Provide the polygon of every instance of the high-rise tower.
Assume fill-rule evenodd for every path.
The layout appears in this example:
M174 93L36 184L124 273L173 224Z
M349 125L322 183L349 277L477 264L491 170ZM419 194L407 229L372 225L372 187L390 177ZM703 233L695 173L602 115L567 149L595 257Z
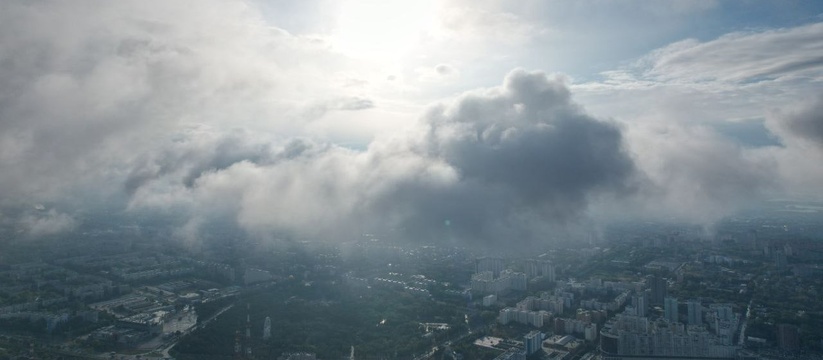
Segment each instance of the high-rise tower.
M251 342L251 329L249 309L250 309L250 306L247 302L247 315L245 339L245 353L247 358L251 358L252 353Z
M240 331L238 329L235 334L234 356L234 360L241 360L243 359L242 346Z
M270 338L271 336L271 319L270 317L266 317L264 322L263 333L263 339L266 340Z
M666 297L664 307L664 317L670 322L678 322L678 302L677 298L671 297Z
M646 279L648 288L650 289L650 305L663 305L665 297L667 296L667 281L663 278L656 274L654 275L649 275Z
M686 302L687 306L687 321L689 325L702 325L702 308L701 304L699 300L690 300Z

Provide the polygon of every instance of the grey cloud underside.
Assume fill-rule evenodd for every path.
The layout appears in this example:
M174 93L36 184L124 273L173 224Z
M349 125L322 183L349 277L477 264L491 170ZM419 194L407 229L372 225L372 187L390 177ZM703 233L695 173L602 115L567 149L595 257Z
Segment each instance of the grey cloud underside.
M599 190L622 192L627 190L627 183L634 171L634 164L623 149L622 136L616 125L594 119L584 113L571 101L568 89L559 80L550 80L543 74L518 70L509 74L504 87L480 94L469 94L461 98L450 108L435 109L428 114L429 132L424 142L424 147L428 155L443 159L458 171L464 181L474 182L507 191L512 207L524 206L551 210L555 219L567 214L572 217L585 205L588 192Z
M124 188L128 194L132 194L145 183L177 171L183 173L182 183L187 187L193 186L195 181L201 174L212 171L220 171L238 162L245 161L257 164L262 164L275 161L276 156L268 143L252 143L241 133L231 133L223 135L219 138L203 139L197 136L213 137L214 134L196 132L179 138L152 159L141 159L136 167L132 168L124 183ZM292 145L283 155L288 156L296 156L301 152Z

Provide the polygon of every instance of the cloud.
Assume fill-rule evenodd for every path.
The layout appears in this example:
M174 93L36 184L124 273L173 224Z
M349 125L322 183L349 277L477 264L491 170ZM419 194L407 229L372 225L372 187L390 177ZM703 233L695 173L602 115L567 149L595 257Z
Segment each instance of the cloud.
M425 144L428 152L444 159L465 177L485 184L505 186L523 202L556 202L565 211L578 207L588 191L601 187L614 190L622 187L633 170L633 164L623 151L621 131L614 125L592 118L571 102L569 90L560 78L551 79L545 74L515 70L507 76L503 87L480 93L472 93L462 96L451 107L431 110L427 115L430 131Z
M458 71L453 66L446 64L439 64L434 68L437 73L444 76L452 74Z
M418 67L415 71L417 74L417 79L419 82L430 83L436 83L453 82L458 78L460 74L457 68L449 64L439 64L433 67Z
M820 54L823 49L823 22L794 28L745 33L739 32L724 35L714 40L704 43L691 39L672 44L656 51L645 61L650 62L650 68L646 71L646 75L660 80L687 79L693 82L707 81L746 82L753 82L778 79L786 76L793 77L800 76L820 79L823 74L823 58Z
M0 172L0 206L44 200L75 192L77 187L96 182L107 190L113 187L104 182L134 168L132 162L140 162L150 150L169 140L168 136L196 123L222 129L243 128L289 136L303 133L304 124L316 113L304 109L319 106L308 99L332 99L320 105L320 113L332 110L360 110L375 106L373 100L324 81L339 70L343 60L330 53L323 44L309 37L298 37L265 23L251 3L216 0L207 0L194 6L184 0L149 5L142 1L62 3L58 1L26 2L4 2L0 7L0 167L15 170ZM151 177L154 170L142 169L142 175ZM132 182L140 183L138 175L133 173Z
M819 200L821 188L823 181L823 167L810 165L823 163L823 135L821 124L821 106L823 102L819 96L787 105L770 113L766 121L767 128L779 137L784 146L773 151L780 177L781 184L787 189L786 193L791 197L798 198Z
M823 96L811 101L803 104L794 109L772 118L772 125L778 133L782 133L784 137L798 138L815 144L823 149Z
M18 225L21 226L26 235L33 237L38 237L63 233L74 229L77 225L77 221L71 216L67 214L59 212L53 209L46 211L26 214L18 220Z
M714 221L761 201L776 198L817 199L823 174L807 165L823 155L815 145L817 102L803 101L811 94L816 94L823 71L818 55L823 24L809 24L792 28L730 33L709 41L683 40L650 52L632 65L604 72L602 80L573 86L577 98L592 112L616 117L626 130L626 141L639 169L647 176L648 183L642 186L628 216L661 216L710 225ZM617 205L612 214L623 212L618 203L603 204L603 209Z
M97 208L95 202L136 215L149 212L168 216L177 236L194 242L212 224L229 224L261 238L278 234L334 240L376 229L409 241L501 246L534 244L602 218L676 216L687 221L711 222L748 203L796 185L813 193L823 176L797 158L818 160L819 126L819 105L793 109L789 100L816 86L820 73L817 59L820 25L729 35L705 42L685 41L661 48L631 67L610 71L605 82L570 86L565 77L521 70L511 71L500 85L465 91L427 109L414 124L404 119L417 106L397 99L410 92L398 84L407 79L442 82L476 78L470 65L447 56L425 59L407 68L360 72L356 64L331 52L323 36L296 36L266 23L251 3L216 0L191 3L171 1L150 5L136 1L67 3L53 1L1 3L0 12L0 168L15 170L0 172L0 210L34 203L59 204L59 209L11 216L9 222L35 236L71 230L83 220L75 214ZM513 13L474 9L461 19L446 13L447 30L479 42L479 48L522 45L547 31ZM767 128L779 136L783 146L746 147L731 143L706 121L763 117L766 107L788 109L766 121ZM395 132L371 137L350 148L334 142L336 136L364 122L389 123ZM374 91L395 87L392 100ZM592 94L609 99L592 105Z
M507 75L503 86L462 95L451 104L430 109L424 119L427 126L426 135L417 146L426 156L442 160L457 174L459 181L449 186L428 189L414 183L405 183L397 191L401 204L415 204L408 212L415 215L405 220L404 228L416 231L444 231L436 226L448 220L450 234L488 244L513 235L524 243L546 240L545 227L553 225L563 228L563 224L577 221L587 208L589 197L601 193L630 193L635 167L625 150L620 129L614 124L593 118L572 102L568 88L561 78L552 78L544 73L515 70ZM417 234L431 237L435 234Z
M545 239L544 228L572 223L587 209L589 197L602 193L623 193L630 191L635 168L625 150L621 131L615 124L591 117L572 101L565 80L538 72L514 71L507 76L502 86L464 94L451 103L433 106L421 120L420 125L405 135L378 139L362 152L306 140L295 140L271 147L255 146L253 137L192 136L163 151L177 155L162 155L139 169L177 169L169 172L155 171L150 182L140 175L146 171L135 169L138 187L133 187L132 208L185 208L193 218L234 216L238 225L251 233L287 232L296 236L332 237L378 229L394 232L405 239L420 241L450 241L495 246L500 239L516 233L524 244ZM238 154L221 163L199 148L214 148L229 143L232 149L256 149L218 153ZM194 159L190 154L207 154Z
M371 109L375 107L375 103L370 99L354 96L356 97L346 97L323 101L316 102L308 105L302 117L308 120L315 120L320 118L332 111L354 111Z
M652 51L630 66L622 69L603 72L604 84L631 88L639 86L657 86L663 84L697 87L704 90L721 89L738 89L743 86L765 82L779 81L785 84L796 80L817 81L823 79L823 58L820 54L823 47L823 23L815 23L791 28L729 33L711 41L701 42L695 39L682 40Z
M480 41L484 42L493 41L507 44L516 43L526 43L537 37L546 35L550 31L541 24L530 22L513 13L502 11L492 11L475 6L462 6L458 4L451 7L446 7L440 15L441 26L447 37L455 37L464 40Z
M651 124L634 124L627 133L627 141L634 159L647 178L636 197L625 203L617 202L618 210L626 217L673 219L708 226L728 215L768 198L781 191L776 162L766 150L750 149L729 140L710 127L697 124L689 124L660 122ZM624 209L625 205L630 205L631 211Z

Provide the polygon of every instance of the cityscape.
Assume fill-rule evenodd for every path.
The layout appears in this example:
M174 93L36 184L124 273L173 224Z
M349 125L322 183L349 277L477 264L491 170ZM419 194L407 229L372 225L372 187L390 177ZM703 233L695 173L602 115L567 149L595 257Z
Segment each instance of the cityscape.
M0 5L0 360L823 360L823 1L793 0L161 0L1 0Z
M760 212L727 219L710 233L700 227L662 223L620 224L583 240L557 242L540 252L498 251L494 256L476 249L425 244L413 246L371 233L339 244L305 241L276 245L238 238L233 242L213 244L196 252L160 241L124 240L124 234L108 229L90 230L74 237L70 246L58 239L22 243L4 242L0 315L2 349L7 358L96 359L170 358L179 359L342 359L359 358L436 359L676 359L815 359L823 356L823 308L817 297L823 277L823 243L813 238L823 227L816 213L779 213L798 204L779 202Z

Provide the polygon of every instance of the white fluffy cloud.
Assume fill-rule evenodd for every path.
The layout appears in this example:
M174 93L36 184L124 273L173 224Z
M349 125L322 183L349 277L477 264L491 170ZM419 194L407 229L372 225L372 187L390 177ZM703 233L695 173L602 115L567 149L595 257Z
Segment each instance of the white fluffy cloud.
M305 120L317 119L332 110L361 110L375 106L371 100L332 86L325 81L341 61L314 40L292 36L263 22L254 8L243 2L214 0L205 2L176 1L153 4L137 1L116 2L86 1L79 3L11 1L0 5L0 111L0 167L16 169L0 173L0 185L10 197L46 197L65 190L80 178L91 181L103 171L127 167L133 156L169 139L167 135L191 124L206 124L220 129L247 128L290 136L302 133Z

